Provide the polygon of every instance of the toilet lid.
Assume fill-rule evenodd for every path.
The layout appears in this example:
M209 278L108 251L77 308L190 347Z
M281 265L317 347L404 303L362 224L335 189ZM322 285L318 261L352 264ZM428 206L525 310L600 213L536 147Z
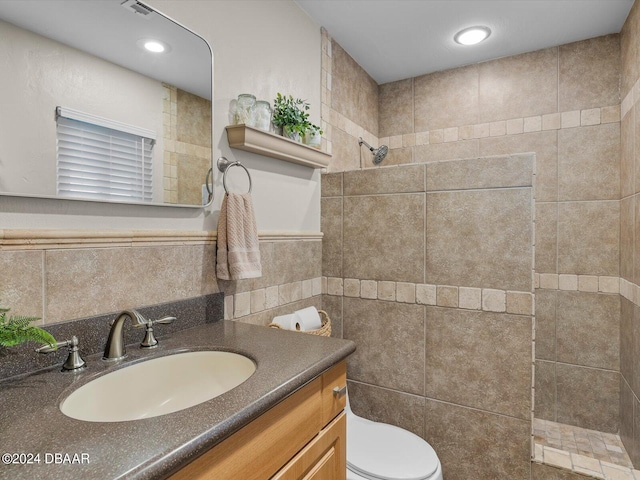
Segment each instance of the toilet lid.
M366 478L373 480L424 480L429 478L437 469L439 461L434 449L425 441L416 435L406 430L387 424L374 422L352 415L347 415L347 464L349 469Z

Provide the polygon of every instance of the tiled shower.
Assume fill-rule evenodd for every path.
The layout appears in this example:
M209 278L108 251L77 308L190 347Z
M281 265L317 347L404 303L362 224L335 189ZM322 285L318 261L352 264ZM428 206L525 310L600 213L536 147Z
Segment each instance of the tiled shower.
M634 121L640 45L636 4L621 33L377 86L331 37L323 30L322 116L332 163L322 182L323 274L328 284L322 305L343 324L343 337L355 340L359 349L349 362L349 387L356 412L409 429L431 442L442 460L446 478L554 478L554 468L531 462L532 417L559 432L567 425L620 438L631 458L640 468L640 413L633 369L640 329L634 328L640 318L638 280L633 274L634 229L640 178L635 181ZM358 148L358 136L373 144L389 144L390 153L380 167L373 167L369 152ZM608 461L614 461L620 447L608 436L609 441ZM584 467L575 461L574 471Z

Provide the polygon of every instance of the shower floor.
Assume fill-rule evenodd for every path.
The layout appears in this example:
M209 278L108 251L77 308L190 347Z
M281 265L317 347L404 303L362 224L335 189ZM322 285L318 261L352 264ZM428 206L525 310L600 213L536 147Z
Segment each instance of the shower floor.
M534 461L570 470L597 478L603 478L640 479L640 471L634 470L632 464L619 435L601 432L539 419L534 419L533 423L534 449Z

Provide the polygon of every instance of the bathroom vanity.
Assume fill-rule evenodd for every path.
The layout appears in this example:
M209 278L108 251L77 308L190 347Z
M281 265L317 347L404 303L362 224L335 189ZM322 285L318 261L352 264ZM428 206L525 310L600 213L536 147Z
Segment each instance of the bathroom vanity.
M0 428L3 453L40 454L40 462L28 462L26 457L0 466L0 479L64 478L201 479L207 478L224 479L340 479L345 475L345 399L341 390L346 384L346 357L355 350L354 342L265 328L229 321L216 321L164 336L159 336L160 344L156 349L144 351L133 345L127 345L127 358L121 362L103 362L100 354L85 357L88 367L79 373L61 372L56 368L0 382ZM161 416L130 421L106 422L81 421L65 416L59 408L62 401L79 388L106 373L154 358L183 352L217 350L239 353L252 359L256 365L256 372L243 383L222 395L189 408ZM71 461L77 453L78 462L45 463L45 455L68 454Z

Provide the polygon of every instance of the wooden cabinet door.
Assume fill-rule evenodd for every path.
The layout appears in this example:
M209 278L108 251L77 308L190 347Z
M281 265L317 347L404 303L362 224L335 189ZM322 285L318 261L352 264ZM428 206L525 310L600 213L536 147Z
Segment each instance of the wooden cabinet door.
M323 425L327 424L341 412L346 408L346 395L344 389L347 383L346 376L346 359L322 374L322 417ZM342 390L340 394L333 393L335 388Z
M346 480L346 414L341 413L286 465L274 476L271 480Z

